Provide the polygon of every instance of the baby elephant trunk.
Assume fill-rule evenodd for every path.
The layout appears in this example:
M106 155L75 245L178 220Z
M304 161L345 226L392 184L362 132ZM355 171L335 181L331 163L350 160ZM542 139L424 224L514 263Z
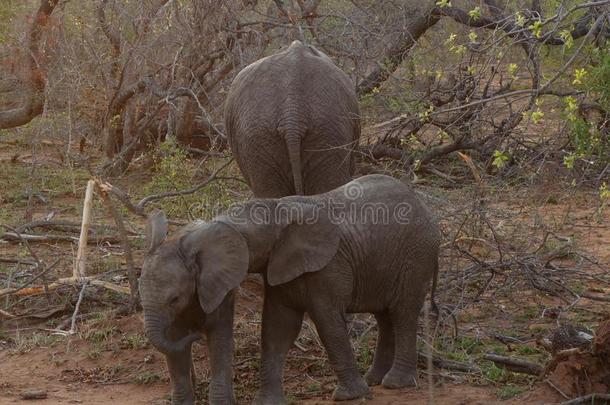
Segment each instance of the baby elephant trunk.
M157 350L166 355L174 354L184 351L187 347L189 345L201 337L198 333L191 333L176 341L173 341L167 338L166 332L170 324L169 319L163 316L147 314L145 316L145 332L150 342Z

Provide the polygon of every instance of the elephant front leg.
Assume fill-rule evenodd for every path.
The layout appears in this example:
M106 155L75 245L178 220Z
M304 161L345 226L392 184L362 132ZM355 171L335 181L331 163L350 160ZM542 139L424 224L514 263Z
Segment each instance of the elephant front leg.
M195 398L191 374L192 366L191 345L188 345L183 351L166 355L166 360L170 376L172 387L172 405L189 405L194 404Z
M227 296L223 302L212 314L208 315L205 328L210 366L211 376L208 391L208 400L210 405L232 405L237 404L233 390L233 375L232 371L233 351L233 313L234 303L233 292Z
M262 351L260 376L261 380L261 387L252 404L257 405L281 405L285 403L283 392L283 370L287 353L297 336L301 328L304 313L285 306L276 299L271 291L267 291L265 295L262 322Z

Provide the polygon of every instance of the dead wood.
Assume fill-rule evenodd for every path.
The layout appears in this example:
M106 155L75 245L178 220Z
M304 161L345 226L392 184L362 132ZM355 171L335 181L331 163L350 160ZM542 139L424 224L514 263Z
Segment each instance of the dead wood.
M43 399L47 398L47 392L46 390L38 389L26 389L19 394L21 399L26 400L32 400Z
M93 193L95 186L95 180L88 180L83 206L81 229L77 254L73 271L73 277L76 278L85 276L88 233L91 217L91 212L93 200Z
M556 405L570 405L591 404L600 404L605 403L610 400L610 394L600 393L593 393L595 394L590 394L559 403Z
M33 261L29 260L22 259L2 258L0 256L0 263L10 263L19 264L32 265L36 265L37 263Z
M38 279L43 277L55 267L62 259L58 259L50 265L37 275L31 279L19 286L19 287L0 290L0 296L11 294L17 294Z
M123 247L127 268L128 277L131 293L131 300L132 308L135 309L139 301L137 280L135 272L135 267L131 247L124 224L123 218L117 209L108 193L101 187L101 181L96 180L97 187L104 202L114 219L117 226Z
M87 285L87 284L86 280L82 285L76 304L74 310L71 320L71 326L68 332L68 333L72 335L72 334L76 333L76 322L81 303L83 299L85 290Z
M18 226L16 230L21 233L27 230L32 230L38 228L67 232L80 233L81 225L80 223L68 221L53 221L40 220L34 221ZM97 232L105 232L116 231L116 228L108 225L98 224L90 224L90 229L92 233ZM130 232L132 235L136 233Z
M0 310L0 316L5 318L12 319L16 317L16 316L8 312L1 309Z
M69 242L78 243L80 238L65 235L37 234L17 234L13 232L5 232L0 239L0 240L11 241L11 242L18 241L40 242L42 243L46 242L50 243L57 242ZM103 242L114 243L120 242L120 239L113 237L95 237L97 238L88 239L86 244L98 244Z
M432 362L435 367L444 369L454 371L469 373L478 373L481 371L479 367L472 364L459 362L442 358L438 356L433 356ZM428 356L424 353L418 351L418 362L421 366L425 366L428 360Z
M513 372L534 375L539 375L543 372L544 368L541 364L534 363L521 359L514 358L492 354L486 354L482 357L486 360L492 361L497 367L506 369Z
M588 292L586 292L581 295L581 296L585 298L593 300L606 302L610 302L610 297L608 296L604 296L592 294Z

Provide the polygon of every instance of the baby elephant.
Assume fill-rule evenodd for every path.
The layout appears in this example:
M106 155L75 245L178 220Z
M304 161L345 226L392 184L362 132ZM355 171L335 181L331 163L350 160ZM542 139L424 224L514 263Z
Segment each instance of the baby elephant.
M416 384L416 346L417 321L430 281L435 279L438 266L439 233L436 223L410 187L388 176L369 174L327 193L311 196L295 196L276 199L256 199L234 207L209 223L192 224L154 249L144 264L141 291L148 333L154 345L167 354L174 392L184 399L181 403L192 401L190 343L199 328L207 333L212 369L210 388L210 403L229 403L233 402L230 371L231 329L233 303L231 291L251 272L263 273L266 285L263 311L261 385L254 402L258 404L285 404L282 386L283 369L287 353L299 333L304 313L308 313L315 324L338 380L332 399L344 400L368 396L370 385L382 384L390 389ZM373 364L364 379L359 375L346 328L345 313L372 312L378 321L379 336ZM164 229L164 221L159 217L151 223L151 229Z

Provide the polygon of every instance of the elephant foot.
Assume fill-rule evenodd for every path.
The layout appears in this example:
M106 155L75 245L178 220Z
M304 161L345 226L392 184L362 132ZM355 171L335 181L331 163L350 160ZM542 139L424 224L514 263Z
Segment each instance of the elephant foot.
M286 405L287 403L285 400L283 395L279 394L275 395L271 395L265 394L258 392L252 402L252 405Z
M384 377L388 370L389 369L381 370L377 368L371 367L365 375L365 380L369 387L370 386L376 386L381 384Z
M174 405L194 405L195 403L195 402L194 398L188 398L184 399L172 399L171 404Z
M400 372L395 370L396 369L392 369L382 378L382 384L385 388L394 389L417 386L417 372L415 371Z
M370 390L367 384L361 378L359 380L348 386L340 384L336 387L332 395L332 399L335 401L351 400L352 399L365 398L370 399L371 395Z
M228 399L224 400L217 400L219 399L213 400L209 400L209 405L237 405L237 402L234 396Z

